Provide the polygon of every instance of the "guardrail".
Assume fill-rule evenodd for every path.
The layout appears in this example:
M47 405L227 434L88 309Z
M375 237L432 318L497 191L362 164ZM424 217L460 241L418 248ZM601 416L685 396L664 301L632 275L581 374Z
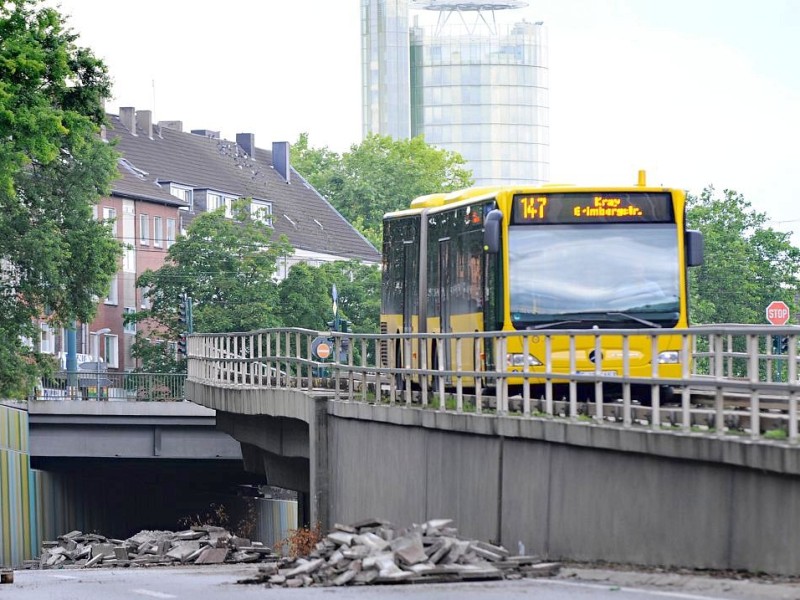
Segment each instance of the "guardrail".
M222 386L279 387L303 390L331 388L337 400L413 405L432 410L573 419L684 432L706 432L717 435L798 440L797 398L800 393L797 346L800 328L728 325L677 330L644 329L560 330L525 332L394 334L361 334L311 331L300 329L275 329L233 334L197 334L189 337L189 377L194 380ZM597 349L609 335L622 339L623 366L620 373L603 372L599 363L594 372L556 372L553 368L553 340L568 341L570 365L576 365L576 340L590 338ZM661 336L679 336L682 356L692 356L691 361L682 360L679 375L668 378L658 376L659 365L654 363L651 376L630 377L630 339L648 336L654 356ZM524 366L517 372L503 361L489 369L482 368L486 349L491 348L494 356L505 356L511 337L521 341L525 356L533 338L544 339L545 354L540 369ZM312 342L321 336L331 339L333 360L323 361L312 353ZM408 358L417 352L413 367L409 358L397 368L396 347ZM444 348L451 348L450 369L444 369ZM673 399L662 398L665 389L675 389ZM438 355L432 360L427 357L435 342ZM478 366L465 370L463 364Z
M88 400L111 401L181 401L185 399L184 390L186 374L122 373L96 372L83 370L72 372L59 372L55 376L43 379L40 386L36 386L34 400Z

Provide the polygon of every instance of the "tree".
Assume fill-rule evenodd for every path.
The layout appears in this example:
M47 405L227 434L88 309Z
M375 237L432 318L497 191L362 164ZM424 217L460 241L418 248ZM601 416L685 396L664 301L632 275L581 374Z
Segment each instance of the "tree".
M194 332L242 332L281 325L278 309L278 286L273 279L279 259L292 251L284 238L275 242L271 241L272 229L260 221L249 217L247 200L240 200L233 205L233 218L226 218L224 208L197 216L189 226L185 237L180 237L170 248L164 265L156 271L149 270L139 277L137 285L147 290L145 294L151 304L150 308L131 315L134 322L148 322L152 330L140 337L141 344L131 350L134 356L146 361L149 368L171 368L171 363L158 353L172 354L169 346L164 342L177 340L183 328L179 322L178 309L183 293L192 298Z
M717 196L713 187L707 187L698 198L689 195L687 217L689 227L703 231L705 243L705 264L690 270L690 304L692 321L699 324L736 323L765 324L765 307L773 300L783 300L796 309L798 285L797 269L800 251L790 243L790 234L776 231L766 226L768 220L766 214L756 212L743 196L732 190L724 190L721 197Z
M379 247L382 234L382 217L387 212L408 207L412 198L431 193L450 191L467 187L472 183L471 172L464 167L465 161L459 154L427 145L422 136L404 140L394 140L389 136L372 134L340 156L326 148L318 149L309 147L307 134L301 134L297 142L292 148L292 164L337 210L374 244Z
M327 322L332 318L331 287L331 280L321 268L311 266L306 263L300 263L292 266L286 278L279 284L279 313L283 325L289 327L297 327L315 330L321 330L327 328Z
M327 328L327 323L333 319L332 288L336 284L338 315L352 323L352 331L376 333L378 328L380 305L380 273L377 267L364 265L356 261L336 261L315 268L304 263L293 266L288 275L279 285L280 313L284 326L323 330Z
M339 261L331 263L327 263L321 267L327 274L332 283L336 283L338 296L338 310L352 325L352 331L359 333L378 333L379 329L381 294L381 273L377 266L366 265L353 261Z
M36 319L45 314L54 325L91 320L96 310L96 299L106 295L122 249L108 225L93 218L92 206L107 191L116 171L117 156L113 148L100 139L99 129L105 117L103 101L110 96L110 82L105 65L87 49L76 46L77 35L68 29L61 14L37 0L10 0L0 4L0 259L3 265L0 280L0 395L22 395L45 364L40 356L19 341L22 336L38 340Z

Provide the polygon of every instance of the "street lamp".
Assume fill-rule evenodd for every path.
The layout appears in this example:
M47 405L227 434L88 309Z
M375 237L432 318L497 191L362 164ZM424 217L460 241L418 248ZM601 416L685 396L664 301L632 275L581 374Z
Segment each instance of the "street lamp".
M95 336L94 345L94 357L96 372L96 399L98 402L101 398L100 395L100 368L99 364L100 342L100 336L111 332L111 328L103 328L95 332L90 332L91 335Z

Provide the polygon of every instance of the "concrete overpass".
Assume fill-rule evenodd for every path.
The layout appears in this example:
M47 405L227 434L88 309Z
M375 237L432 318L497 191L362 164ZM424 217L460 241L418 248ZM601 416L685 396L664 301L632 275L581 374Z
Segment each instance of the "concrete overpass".
M244 470L239 442L217 429L215 411L189 402L104 402L68 401L32 401L28 403L29 453L31 467L48 473L47 484L43 490L44 536L51 538L72 529L101 532L108 536L124 538L142 529L177 529L180 521L208 513L210 505L224 505L234 521L243 511L239 485L261 483L261 478Z
M401 526L440 517L454 518L462 533L549 558L795 574L800 566L800 454L797 447L797 395L800 394L794 365L788 382L735 378L714 366L710 374L688 374L683 404L671 409L633 404L626 392L609 417L599 401L599 417L570 396L558 406L533 410L528 397L517 410L498 392L494 408L465 410L461 391L436 399L395 389L396 376L378 364L359 368L353 358L332 368L338 374L334 390L321 390L312 376L304 376L314 358L303 354L310 343L282 344L283 351L268 351L253 342L257 334L232 334L241 340L196 336L191 342L187 399L217 411L219 425L241 442L246 467L271 483L288 486L307 494L305 521L326 526L370 517L389 519ZM786 413L780 416L789 433L783 439L766 438L758 424L767 422L759 402L785 402ZM738 431L726 425L741 410L729 408L726 393L750 388L749 428ZM688 401L689 383L708 390L711 407L698 408ZM682 414L707 421L680 421ZM442 374L424 368L413 373ZM548 407L548 399L541 399L536 406ZM677 412L679 420L672 424L670 414Z

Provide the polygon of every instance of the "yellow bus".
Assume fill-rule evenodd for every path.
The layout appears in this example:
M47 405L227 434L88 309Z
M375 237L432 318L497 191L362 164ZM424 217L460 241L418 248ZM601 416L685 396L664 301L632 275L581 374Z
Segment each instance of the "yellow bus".
M383 223L383 255L381 328L384 333L521 332L507 339L505 371L543 372L545 368L545 338L549 338L550 365L553 373L583 372L622 375L623 343L622 336L602 335L600 357L596 354L595 336L573 336L572 349L568 336L536 334L555 330L644 329L648 331L687 327L687 267L703 264L703 241L701 233L686 229L684 191L646 185L643 171L636 186L587 188L567 185L483 187L421 197L412 201L409 209L386 214ZM650 336L628 336L628 374L632 377L653 377L653 361L658 362L658 377L677 378L681 375L681 336L659 336L655 357ZM418 344L397 343L391 356L397 367L437 369L443 355L445 371L453 368L454 348L436 349L436 339L428 341L424 358ZM463 351L463 370L495 370L497 358L488 346L475 352ZM523 355L523 342L528 337L528 356Z

